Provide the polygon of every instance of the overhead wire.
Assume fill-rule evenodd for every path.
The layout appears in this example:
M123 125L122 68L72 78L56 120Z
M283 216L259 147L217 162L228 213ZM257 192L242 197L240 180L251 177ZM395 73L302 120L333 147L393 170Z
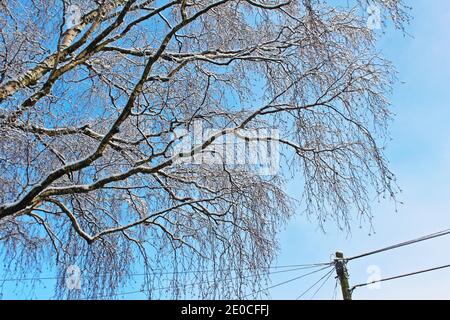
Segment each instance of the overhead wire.
M443 269L448 268L450 268L450 264L446 265L441 266L413 272L399 275L387 278L380 279L365 283L360 284L353 286L350 290L352 291L357 288L367 286L372 284L384 282L402 278L413 276L420 274L426 273Z
M255 277L259 275L251 275L241 276L216 280L204 281L203 282L180 285L179 287L185 288L198 286L206 284L226 281L230 281L238 279L245 279ZM302 266L304 267L299 267L286 270L273 271L261 274L260 275L271 275L285 273L295 271L304 270L307 268L311 268L314 266L307 266L309 267ZM105 298L122 295L123 293L113 293L115 294L99 296L94 297L94 299ZM155 291L160 291L169 289L173 289L173 286L165 286L167 287L151 288ZM146 290L142 289L140 290L130 292L135 293L143 292ZM332 264L328 263L329 267ZM316 266L316 268L318 267L320 266Z
M276 284L257 291L255 291L251 293L244 296L243 298L249 297L264 291L275 288L280 286L297 280L316 273L331 267L333 267L334 266L330 263L329 265L314 271L295 277L286 281L281 282Z
M444 229L444 230L413 239L375 250L367 252L346 258L342 259L346 262L358 259L372 255L403 247L418 243L437 238L445 236L450 235L450 229ZM413 276L420 274L431 272L443 269L450 267L450 265L445 265L436 267L404 274L382 279L371 281L372 282L362 283L354 286L349 290L353 291L357 288L362 287L373 284L378 283L389 281L402 278Z
M332 299L330 300L336 300L337 296L337 292L338 280L336 276L335 285L333 291Z
M141 273L130 273L126 276L140 276L157 275L180 274L208 273L215 272L240 271L256 270L258 268L241 268L243 269L235 268L230 268L228 269L221 269L215 270L211 269L203 270L197 270L175 271L156 271ZM0 282L13 282L24 281L47 280L54 280L63 279L68 276L45 276L43 277L37 277L15 278L6 278L0 279ZM306 269L313 268L319 266L329 265L331 263L314 263L310 264L299 264L285 265L271 266L261 269L272 269L295 268ZM113 274L111 272L106 272L95 275L98 277L105 275Z
M327 276L322 283L317 289L314 293L310 299L313 299L317 294L323 287L328 281L333 274L333 272L336 270L332 269L328 274Z
M450 234L450 229L446 229L441 231L414 239L399 243L386 247L372 251L364 253L343 259L346 261L349 261L361 258L379 253L387 251L406 246L420 242L426 241L432 239L448 235Z
M315 296L317 293L323 286L329 278L334 271L334 268L330 270L318 280L312 285L300 294L296 299L297 300L299 300L307 293L324 279L326 279L325 280L319 288L314 294L313 296Z

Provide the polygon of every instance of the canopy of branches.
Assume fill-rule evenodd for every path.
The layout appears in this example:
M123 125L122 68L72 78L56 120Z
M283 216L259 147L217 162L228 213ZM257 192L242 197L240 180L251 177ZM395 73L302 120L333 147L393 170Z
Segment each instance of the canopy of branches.
M59 274L58 294L93 297L112 292L129 280L132 269L144 270L143 288L152 297L197 295L201 297L241 297L264 283L264 272L274 259L277 247L276 234L294 211L294 201L286 194L283 177L293 171L299 173L303 207L309 216L320 221L333 220L345 230L353 219L370 219L369 201L371 193L394 195L396 187L383 155L382 145L390 115L387 98L394 76L392 67L376 50L376 31L367 24L366 7L372 5L380 9L381 19L401 27L406 18L404 6L399 0L347 1L278 0L3 0L0 4L0 244L6 272L13 274L36 273L48 266ZM277 131L276 135L256 139L277 145L280 162L269 174L261 174L257 167L226 160L216 146L231 136L249 143L253 138L244 135L253 130ZM69 290L63 281L68 265L80 266L83 276L83 291ZM198 122L206 133L199 143L186 145L179 132L191 133ZM215 161L194 161L209 154L215 156ZM183 152L174 152L178 143L183 143ZM189 273L200 268L215 272ZM157 290L162 284L168 290ZM200 284L194 288L185 284Z

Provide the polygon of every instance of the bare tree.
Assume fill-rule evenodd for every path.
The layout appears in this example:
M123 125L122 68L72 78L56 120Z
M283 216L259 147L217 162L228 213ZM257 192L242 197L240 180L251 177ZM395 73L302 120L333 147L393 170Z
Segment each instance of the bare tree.
M133 270L144 270L143 289L152 297L183 297L191 294L210 298L243 297L265 283L267 267L273 262L277 248L276 234L292 214L295 203L284 191L285 175L293 170L301 173L304 210L321 223L331 219L345 230L353 219L370 221L369 207L372 194L394 196L397 188L382 151L390 114L386 97L395 75L389 62L380 57L375 47L377 35L367 24L365 9L368 4L379 6L383 15L400 27L406 18L404 5L398 0L350 1L341 6L332 1L306 0L184 0L164 1L142 0L32 0L1 0L0 7L0 237L5 271L15 275L35 273L50 265L58 272L57 292L60 296L101 297L115 292L131 279ZM248 144L252 139L246 131L277 128L278 136L254 138L276 143L282 156L279 171L262 175L254 167L227 162L216 147L232 134ZM80 266L83 277L83 291L68 290L63 281L68 265ZM187 144L184 140L199 120L209 130L200 143ZM194 158L209 154L223 159L217 162L196 162ZM177 152L180 142L184 151Z

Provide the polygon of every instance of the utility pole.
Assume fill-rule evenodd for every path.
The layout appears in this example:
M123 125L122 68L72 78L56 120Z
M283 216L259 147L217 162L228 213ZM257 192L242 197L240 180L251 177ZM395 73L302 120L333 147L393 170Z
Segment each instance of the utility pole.
M338 251L335 254L335 258L334 262L337 275L339 279L342 292L343 299L346 300L352 300L352 293L350 289L349 282L349 277L346 264L343 253Z

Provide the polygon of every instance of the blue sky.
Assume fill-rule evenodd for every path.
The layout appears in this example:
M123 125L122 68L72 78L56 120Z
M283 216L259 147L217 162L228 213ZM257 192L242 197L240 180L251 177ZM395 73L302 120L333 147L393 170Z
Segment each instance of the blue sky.
M373 209L375 234L369 235L369 226L359 229L356 223L350 235L338 231L331 223L327 226L326 234L322 232L314 222L308 222L306 216L298 216L280 236L281 252L278 261L279 265L327 261L337 249L350 256L407 240L445 229L450 227L450 60L450 2L446 0L411 1L413 19L406 31L412 36L405 36L402 32L389 30L382 37L379 46L385 56L397 66L399 80L391 98L393 111L396 115L391 127L392 140L388 145L387 156L403 190L398 199L403 202L395 213L395 206L391 202L374 203ZM406 247L353 261L348 264L351 285L366 282L370 274L366 272L369 266L377 266L381 272L381 277L386 277L450 263L450 236ZM354 293L354 299L450 299L450 268L444 270L383 283L380 289L374 290L359 287ZM319 274L270 290L273 299L294 299L303 291L320 278ZM328 299L332 297L335 282L334 275L316 295L315 299ZM304 271L273 276L274 284L294 277ZM297 194L299 186L292 180L289 187L293 195ZM309 298L315 290L304 297Z
M389 30L380 40L380 50L397 66L399 82L395 86L391 99L396 117L391 126L392 141L388 144L387 156L403 191L398 197L404 204L399 206L397 213L392 202L373 203L375 234L369 235L369 225L359 229L355 222L351 234L342 233L331 222L324 233L316 223L299 214L280 235L280 253L277 264L298 264L328 261L335 250L342 250L347 257L445 229L450 227L450 107L450 40L448 35L450 30L450 2L446 0L415 0L412 12L413 19L406 30L411 36L405 36L402 32ZM351 284L364 283L368 277L367 268L376 265L381 270L381 278L450 263L450 236L353 261L348 264ZM384 283L379 290L360 288L354 292L354 299L450 299L450 269ZM273 299L294 299L304 290L321 277L322 273L269 290ZM335 282L334 275L314 298L327 299L332 298ZM51 296L52 283L48 281L47 286L36 290L35 298L47 298ZM299 271L273 276L273 284L299 276ZM300 185L294 180L289 183L290 194L298 197ZM2 298L27 298L19 292L13 293L8 290ZM145 297L142 295L130 295L125 298L137 299ZM341 298L339 290L336 297ZM303 298L310 298L310 293Z

